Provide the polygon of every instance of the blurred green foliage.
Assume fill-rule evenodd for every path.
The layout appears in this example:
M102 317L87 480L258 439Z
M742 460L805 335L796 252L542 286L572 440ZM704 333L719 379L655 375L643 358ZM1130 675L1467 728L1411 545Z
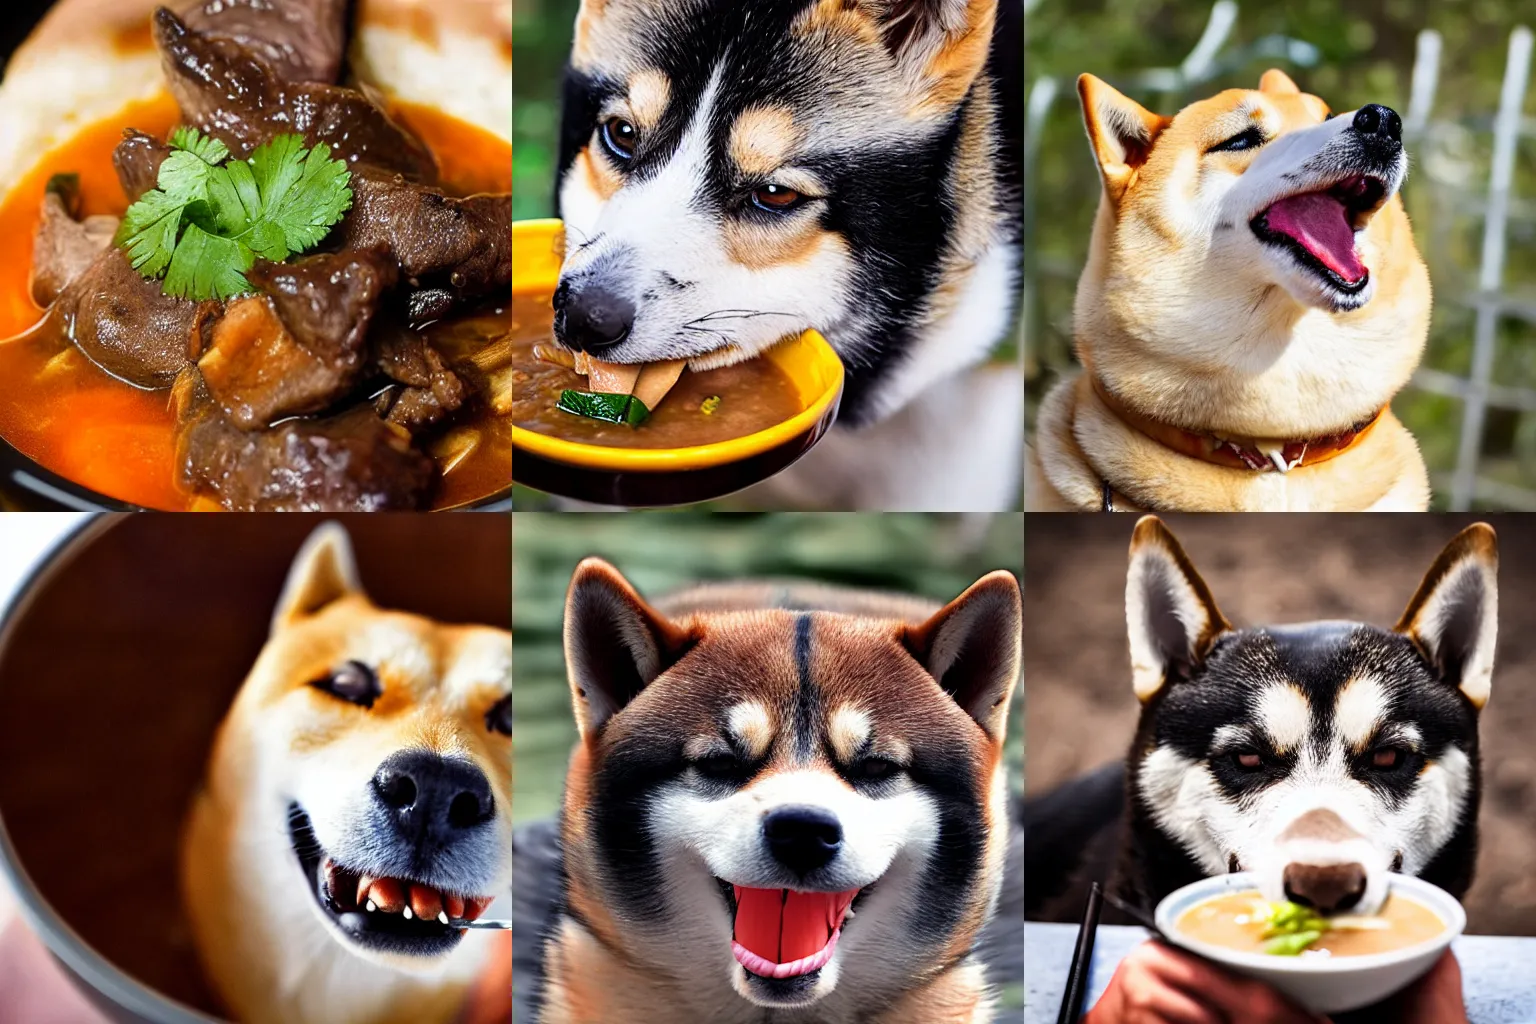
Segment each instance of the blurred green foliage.
M1469 296L1475 287L1482 241L1480 206L1488 178L1492 141L1489 125L1498 105L1510 31L1518 24L1536 25L1536 0L1289 0L1285 3L1244 2L1223 54L1272 35L1305 41L1321 54L1315 67L1301 67L1261 57L1197 87L1192 96L1155 96L1126 87L1144 69L1177 67L1198 40L1212 9L1209 0L1040 0L1031 10L1026 27L1026 78L1054 77L1062 88L1043 128L1039 153L1030 180L1036 203L1029 257L1038 296L1027 328L1026 371L1032 404L1071 363L1071 306L1076 276L1084 260L1100 186L1082 128L1074 86L1076 75L1091 71L1162 113L1226 87L1253 88L1266 66L1281 65L1301 86L1342 110L1377 101L1406 112L1418 32L1430 28L1443 35L1439 85L1432 113L1433 138L1408 141L1413 165L1404 198L1435 287L1434 319L1424 365L1462 375L1470 366L1474 312ZM1503 290L1536 299L1536 201L1536 177L1536 138L1525 137L1519 147ZM1462 413L1461 401L1410 389L1394 402L1394 409L1417 436L1436 482L1454 466ZM1536 416L1491 408L1483 440L1483 475L1536 487ZM1536 388L1536 325L1506 317L1501 324L1494 382Z
M557 160L561 86L579 0L513 0L513 88L514 92L513 163L514 218L522 219L554 216L555 170Z
M514 819L548 817L558 810L567 761L576 737L563 661L561 627L565 591L575 564L587 555L601 555L615 564L643 593L656 595L695 581L763 576L798 576L840 584L921 594L942 602L951 599L986 572L1000 567L1022 572L1023 523L1021 514L1000 515L987 520L923 514L728 514L691 512L588 514L519 512L514 514ZM1011 723L1009 761L1022 788L1022 688L1018 690Z

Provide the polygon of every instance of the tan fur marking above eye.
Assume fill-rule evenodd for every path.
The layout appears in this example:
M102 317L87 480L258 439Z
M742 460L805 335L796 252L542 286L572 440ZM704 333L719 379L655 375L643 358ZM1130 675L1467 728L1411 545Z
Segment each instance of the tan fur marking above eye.
M869 739L872 731L872 723L867 712L853 705L844 705L836 710L830 718L828 736L834 751L839 761L845 763L851 762Z
M743 172L752 177L766 177L781 166L800 139L802 133L795 123L792 114L785 107L752 107L739 115L730 133L730 155Z
M628 97L631 114L637 127L643 130L655 129L670 103L670 81L666 75L656 70L647 69L637 72L630 77L628 84Z
M767 751L773 740L774 728L772 720L765 706L758 701L746 701L733 706L728 713L727 719L728 729L753 759L762 757Z

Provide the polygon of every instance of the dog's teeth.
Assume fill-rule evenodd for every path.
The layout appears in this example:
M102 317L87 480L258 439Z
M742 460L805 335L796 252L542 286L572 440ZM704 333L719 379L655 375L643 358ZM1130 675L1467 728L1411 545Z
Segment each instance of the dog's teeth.
M412 909L407 903L402 912L405 919L410 920L413 916Z
M449 918L457 920L462 918L464 914L465 906L463 898L452 894L443 894L444 909Z
M366 909L370 912L377 912L377 906L373 900L370 899L365 902Z
M420 885L410 886L409 905L415 916L424 921L436 919L443 908L443 901L439 892L431 887Z
M471 921L476 920L493 901L491 897L471 897L465 899L465 910L462 918Z
M370 894L372 900L384 913L393 914L400 913L406 905L406 895L402 883L395 879L381 878L373 882Z
M354 903L360 903L367 899L374 880L372 877L366 874L361 874L358 878Z
M440 911L437 917L438 922L446 926L449 922L449 918L446 911Z

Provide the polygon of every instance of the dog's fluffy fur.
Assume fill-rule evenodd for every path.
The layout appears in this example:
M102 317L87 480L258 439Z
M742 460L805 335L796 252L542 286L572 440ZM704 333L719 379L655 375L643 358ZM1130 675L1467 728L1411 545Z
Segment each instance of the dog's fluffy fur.
M1002 509L1017 504L1023 394L1017 367L979 367L1010 326L1017 278L1022 16L1016 0L726 0L584 0L565 88L558 206L568 228L557 310L613 295L632 311L625 336L601 358L628 363L687 357L696 369L742 360L807 327L820 330L844 359L847 375L838 429L763 495L765 499L836 508ZM754 192L768 185L797 192L800 204L778 212L753 201ZM605 126L621 124L633 134L628 155L610 143Z
M1355 129L1352 112L1332 117L1325 103L1272 70L1255 90L1229 89L1166 118L1146 110L1090 75L1079 80L1084 116L1104 188L1076 298L1073 329L1083 374L1058 384L1039 407L1026 488L1032 510L1098 510L1108 493L1117 510L1296 511L1424 510L1430 497L1427 474L1415 441L1388 410L1356 446L1315 465L1262 472L1211 464L1156 441L1111 409L1090 384L1092 376L1136 415L1207 436L1299 441L1338 434L1378 413L1407 382L1423 351L1429 323L1430 286L1397 191L1407 168L1400 144ZM1326 190L1352 178L1371 182L1365 208L1350 210L1358 259L1369 272L1364 281L1348 282L1266 227L1269 209L1280 199Z
M545 1024L662 1024L684 1019L729 1024L982 1024L992 1019L992 998L976 947L1008 872L1009 825L1001 740L1019 664L1020 604L1017 583L1007 572L992 573L942 609L920 600L800 584L711 585L651 605L605 562L589 558L570 584L565 627L566 659L581 738L570 763L561 824L565 887L543 945L537 1019ZM830 892L861 888L829 962L814 972L777 981L749 973L733 955L734 885ZM843 836L835 855L810 875L790 876L766 835L769 816L790 806L832 816ZM895 772L877 779L859 773L868 760L891 762Z
M346 535L338 525L318 529L296 559L265 645L218 733L205 782L190 812L183 840L183 896L201 961L212 984L236 1018L249 1024L423 1024L453 1020L494 944L493 932L471 931L427 941L362 938L341 928L325 901L316 859L327 856L357 872L408 878L451 892L505 896L510 888L511 739L492 729L490 710L510 696L511 635L491 627L446 625L420 616L376 608L361 589ZM416 841L393 830L374 790L379 766L400 753L436 758L488 781L495 811L488 819L442 843ZM377 677L381 692L367 708L341 698L317 685L347 662L360 662Z
M1085 777L1026 803L1029 915L1072 921L1080 912L1083 885L1098 878L1144 908L1198 878L1239 870L1256 872L1264 897L1370 912L1383 902L1388 871L1414 873L1460 897L1472 882L1480 789L1478 718L1490 691L1497 623L1496 546L1492 529L1480 523L1463 531L1443 550L1392 631L1353 621L1235 628L1222 616L1206 584L1162 522L1148 516L1138 524L1132 541L1127 603L1133 690L1141 702L1141 717L1125 764Z

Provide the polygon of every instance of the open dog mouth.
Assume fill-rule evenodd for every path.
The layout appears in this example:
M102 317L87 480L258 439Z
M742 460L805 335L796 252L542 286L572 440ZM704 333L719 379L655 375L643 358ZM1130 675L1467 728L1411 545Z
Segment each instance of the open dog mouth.
M1324 189L1293 194L1277 201L1258 214L1250 223L1255 235L1263 241L1288 248L1305 265L1317 272L1329 284L1347 295L1363 291L1369 280L1369 271L1357 252L1355 237L1387 198L1387 186L1380 178L1364 174L1350 176Z
M461 923L476 920L493 901L493 897L448 892L412 879L373 875L339 865L319 844L308 815L296 802L289 805L289 829L291 845L319 906L340 930L359 945L383 951L423 956L437 955L453 948L465 933Z
M854 903L869 891L869 887L833 892L745 887L718 880L733 918L732 955L752 977L771 980L804 979L825 967L834 955L845 921L854 916Z

